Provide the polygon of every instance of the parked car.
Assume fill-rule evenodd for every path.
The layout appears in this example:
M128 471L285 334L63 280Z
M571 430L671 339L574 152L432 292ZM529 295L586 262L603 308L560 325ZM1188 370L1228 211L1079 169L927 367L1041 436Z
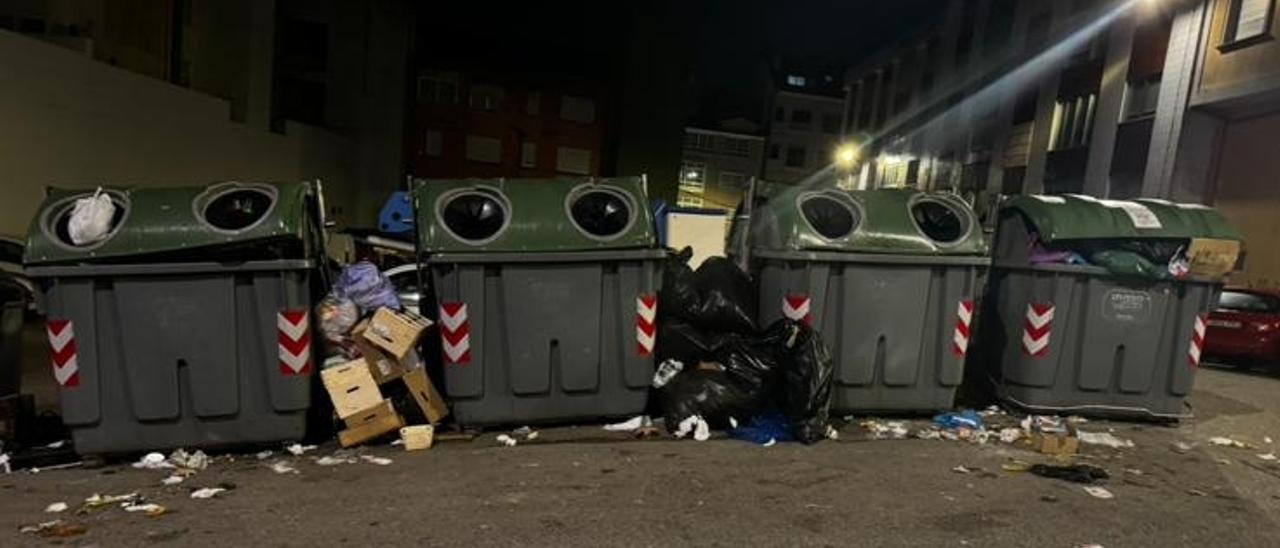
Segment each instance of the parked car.
M1205 354L1209 360L1234 365L1243 369L1259 366L1280 366L1280 291L1272 291L1236 288L1228 288L1222 292L1216 309L1208 316L1205 346Z

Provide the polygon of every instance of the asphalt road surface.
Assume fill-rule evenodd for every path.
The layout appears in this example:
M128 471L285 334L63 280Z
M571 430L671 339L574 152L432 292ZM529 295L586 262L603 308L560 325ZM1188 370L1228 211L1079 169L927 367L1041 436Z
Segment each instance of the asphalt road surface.
M208 469L175 486L160 485L167 473L121 466L0 476L0 546L81 545L363 546L376 545L509 546L741 546L1107 546L1280 546L1280 464L1257 456L1274 450L1263 438L1280 438L1280 379L1205 368L1192 401L1197 418L1176 427L1090 422L1087 430L1107 430L1137 443L1133 450L1088 446L1081 460L1105 467L1111 475L1105 486L1115 497L1106 501L1090 495L1080 485L1001 468L1014 460L1041 462L1047 458L1017 446L933 440L869 440L857 422L843 426L841 439L807 447L790 444L762 447L738 441L635 440L590 426L544 430L536 441L502 448L490 432L474 440L443 443L428 451L410 453L382 444L366 452L394 460L389 466L361 462L320 467L313 459L334 453L329 445L300 457L284 456L299 472L279 475L268 468L282 453L261 461L249 454L220 458ZM86 496L136 492L170 510L157 518L114 507L87 514L74 513ZM83 534L53 540L19 532L20 526L58 518L84 528ZM235 487L211 500L192 500L191 489L229 483ZM1227 436L1256 446L1249 449L1209 445L1212 436ZM63 500L72 508L63 514L45 514L45 506ZM1188 452L1174 446L1177 441L1193 445Z

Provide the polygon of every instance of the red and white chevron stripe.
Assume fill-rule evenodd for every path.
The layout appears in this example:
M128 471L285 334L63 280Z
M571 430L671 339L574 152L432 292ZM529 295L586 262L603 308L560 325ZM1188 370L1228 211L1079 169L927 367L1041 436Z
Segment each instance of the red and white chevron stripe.
M1194 318L1192 339L1189 346L1188 357L1189 366L1193 369L1197 368L1201 362L1201 357L1206 331L1206 321L1204 315L1198 315Z
M809 325L811 324L811 300L809 296L802 294L789 294L784 297L782 305L782 314L786 318Z
M1043 357L1048 356L1052 323L1054 316L1055 307L1051 304L1029 303L1027 309L1022 340L1024 351L1029 355L1035 357Z
M311 335L309 327L309 313L305 310L283 310L278 312L277 321L279 370L282 375L288 376L309 374L312 370L311 349Z
M654 294L642 294L637 297L636 309L637 313L636 325L637 351L640 356L650 356L654 349L656 338L656 320L657 298Z
M471 362L470 343L470 331L467 304L460 302L448 302L440 304L439 313L444 360L446 364L466 364Z
M970 339L970 332L973 314L973 300L961 300L958 305L957 312L957 320L953 336L953 354L959 357L965 357Z
M80 385L77 351L73 322L69 320L62 319L58 320L50 319L47 323L47 333L50 345L53 371L56 380L60 386L65 388L76 387Z

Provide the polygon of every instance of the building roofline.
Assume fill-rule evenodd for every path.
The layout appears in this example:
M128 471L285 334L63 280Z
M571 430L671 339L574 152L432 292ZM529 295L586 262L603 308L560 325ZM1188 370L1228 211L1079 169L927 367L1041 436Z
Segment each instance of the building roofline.
M736 138L754 140L764 141L766 137L753 134L732 132L728 131L707 129L691 126L687 126L683 129L687 132Z
M824 100L838 104L843 104L844 100L842 97L823 94L818 94L792 90L788 89L781 89L776 92L780 95L791 96L799 98Z

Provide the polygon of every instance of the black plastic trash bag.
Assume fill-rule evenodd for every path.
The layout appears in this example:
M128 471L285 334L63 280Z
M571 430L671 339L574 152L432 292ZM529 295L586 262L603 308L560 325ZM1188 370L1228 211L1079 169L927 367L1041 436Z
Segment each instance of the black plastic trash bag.
M756 333L757 294L755 286L749 276L730 260L723 257L710 257L694 273L698 298L698 308L693 317L687 318L695 325L706 330L746 334Z
M727 338L727 334L706 332L697 328L680 318L667 318L659 324L655 353L657 364L672 359L688 364L714 360L714 355Z
M819 334L807 326L784 318L771 326L771 331L780 326L793 330L794 335L783 343L780 360L784 381L783 410L791 425L794 437L805 444L815 443L827 437L833 375L833 363L828 349L823 343Z
M664 421L668 431L674 435L682 422L690 417L701 417L712 429L723 429L731 427L734 422L745 423L756 414L763 401L764 392L724 370L706 369L698 367L687 368L673 378L660 390Z
M663 283L658 296L658 314L661 319L673 318L688 319L695 317L701 307L694 272L688 265L692 252L691 246L669 256L663 266Z

